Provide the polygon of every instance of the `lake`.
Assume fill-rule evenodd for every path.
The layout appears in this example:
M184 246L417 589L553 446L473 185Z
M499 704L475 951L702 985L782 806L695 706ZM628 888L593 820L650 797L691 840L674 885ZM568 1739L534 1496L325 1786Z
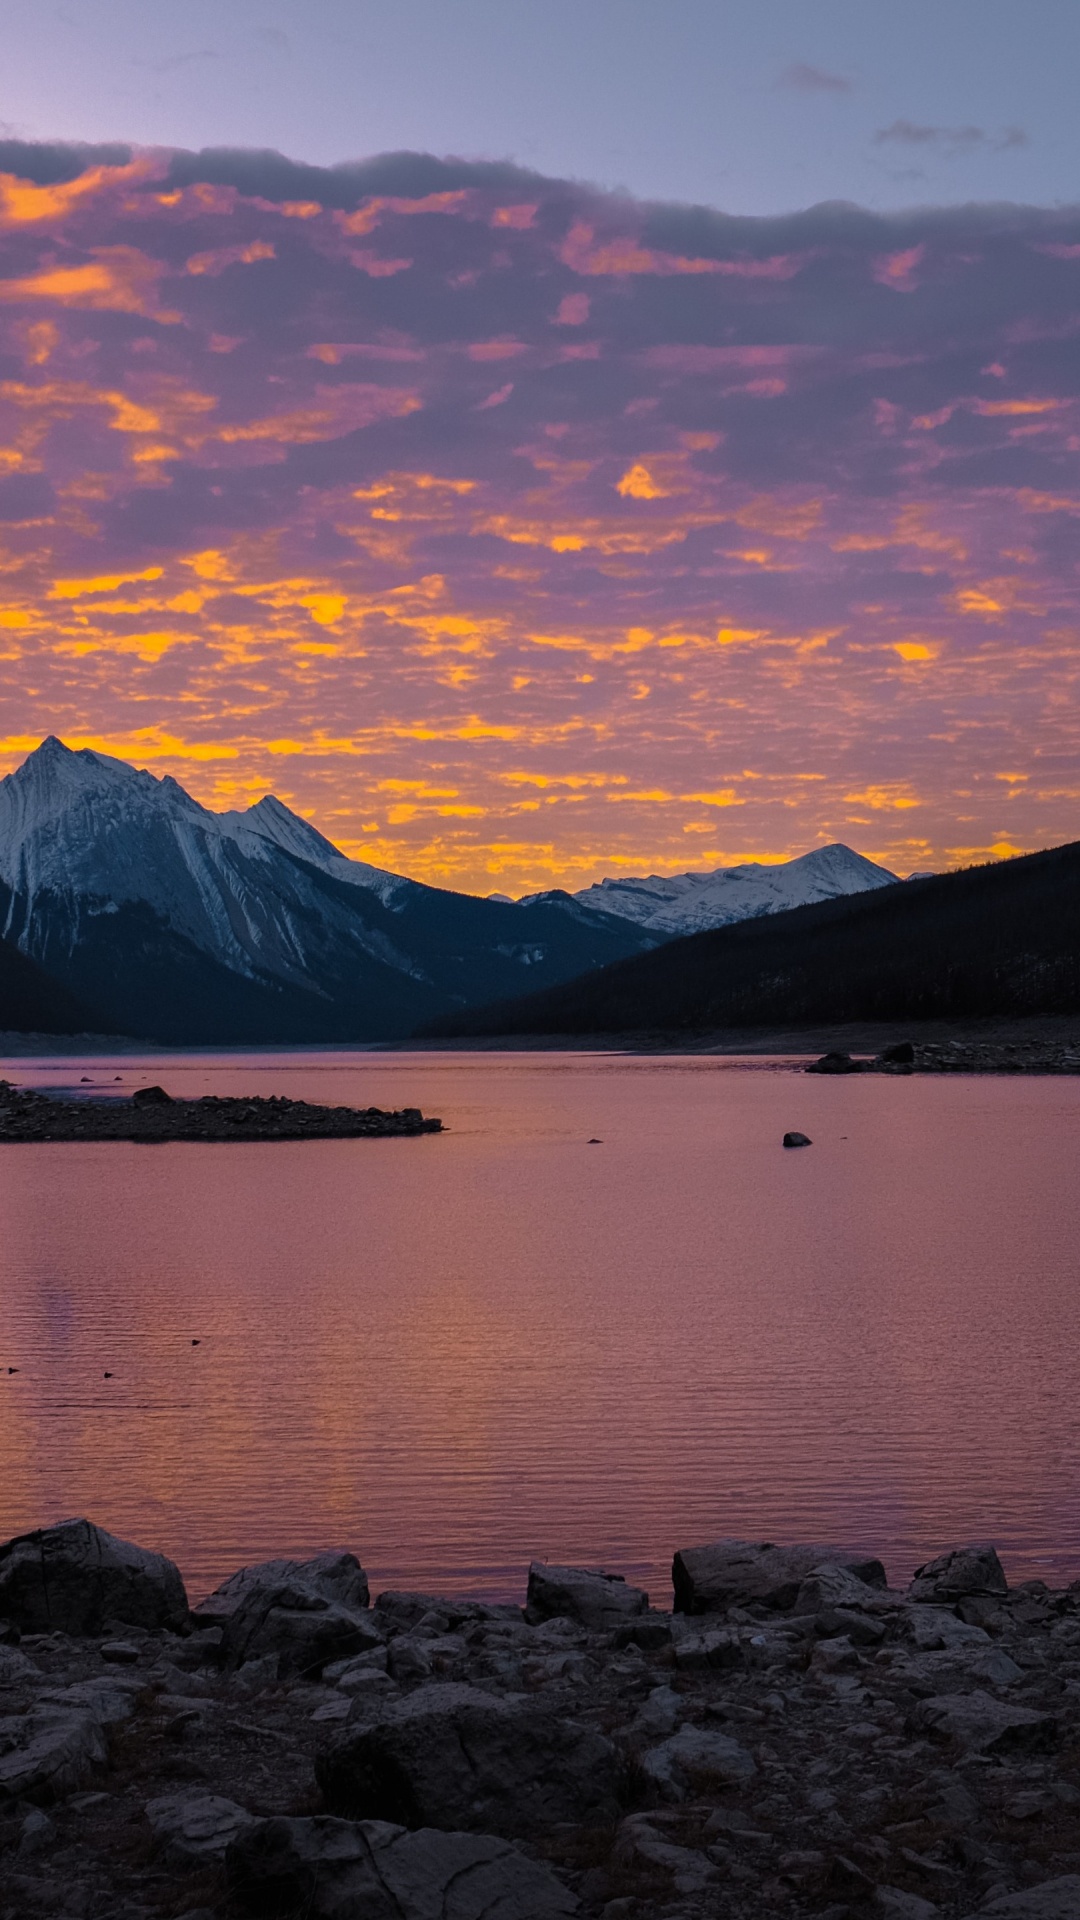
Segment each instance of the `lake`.
M807 1078L784 1062L623 1055L333 1052L0 1061L0 1074L21 1084L116 1091L158 1079L174 1094L279 1092L327 1103L413 1105L442 1116L448 1131L419 1139L140 1147L124 1143L0 1147L0 1537L77 1512L178 1560L194 1597L246 1561L343 1545L358 1553L374 1583L517 1599L532 1556L622 1570L669 1605L671 1551L724 1535L875 1548L899 1581L932 1552L976 1538L996 1542L1011 1579L1080 1577L1080 1080L1064 1078ZM783 1151L786 1128L811 1134L811 1149Z

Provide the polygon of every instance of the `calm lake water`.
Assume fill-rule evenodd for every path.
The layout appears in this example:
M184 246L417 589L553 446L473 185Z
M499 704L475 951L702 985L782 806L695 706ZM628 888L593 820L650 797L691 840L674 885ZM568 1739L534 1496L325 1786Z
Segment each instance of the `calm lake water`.
M76 1512L176 1558L196 1597L244 1561L341 1545L357 1551L375 1583L518 1598L531 1556L619 1568L669 1605L671 1550L727 1534L877 1548L898 1580L933 1551L977 1537L995 1540L1012 1578L1080 1576L1080 1081L1060 1078L806 1078L775 1063L623 1056L332 1054L0 1062L3 1076L39 1087L161 1079L175 1094L281 1092L338 1104L418 1105L443 1117L447 1133L415 1140L160 1146L100 1144L0 1148L0 1536ZM812 1150L784 1152L780 1136L794 1126L813 1136Z

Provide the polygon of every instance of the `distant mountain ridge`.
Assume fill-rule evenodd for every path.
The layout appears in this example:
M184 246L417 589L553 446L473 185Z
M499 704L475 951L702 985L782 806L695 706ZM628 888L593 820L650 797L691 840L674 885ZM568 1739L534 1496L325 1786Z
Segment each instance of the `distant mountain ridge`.
M840 843L833 843L783 863L768 864L755 862L700 873L690 872L670 877L608 878L572 895L580 905L623 918L664 937L674 937L898 883L896 875ZM525 903L546 900L550 895L527 896Z
M568 1035L705 1032L730 1028L819 1026L833 1023L1070 1014L1080 1011L1080 842L1055 849L760 917L679 939L560 987L434 1023L427 1031L443 1037L527 1034Z
M90 749L72 750L50 735L0 787L0 932L71 994L93 1005L106 1029L185 1045L343 1042L405 1036L424 1018L519 989L526 979L552 984L654 944L656 936L558 895L525 909L438 889L349 859L272 795L243 812L212 813L168 776L162 779Z

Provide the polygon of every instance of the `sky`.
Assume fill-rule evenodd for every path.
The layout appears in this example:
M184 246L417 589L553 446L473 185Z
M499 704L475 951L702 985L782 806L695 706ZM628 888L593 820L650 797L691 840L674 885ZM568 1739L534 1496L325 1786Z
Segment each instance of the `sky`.
M1076 198L1080 142L1074 92L1080 60L1080 11L1075 0L709 0L383 0L190 0L181 8L161 0L0 0L0 118L14 138L270 148L323 165L401 149L500 160L652 199L696 201L737 213L784 213L836 198L879 209L974 199L1052 205Z
M838 838L901 872L954 865L1078 837L1077 651L1080 254L1074 117L1064 105L1080 19L1074 4L905 6L858 5L513 7L325 4L216 8L88 3L47 12L0 0L6 55L0 136L0 772L51 732L173 775L209 806L237 806L273 790L353 855L442 885L503 892L789 856Z

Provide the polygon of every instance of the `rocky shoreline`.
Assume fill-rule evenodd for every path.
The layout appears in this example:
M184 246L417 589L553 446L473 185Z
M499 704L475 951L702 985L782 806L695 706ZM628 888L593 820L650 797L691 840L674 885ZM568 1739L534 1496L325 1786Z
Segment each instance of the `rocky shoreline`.
M899 1074L927 1073L1050 1074L1080 1074L1080 1043L1044 1040L1008 1043L957 1038L938 1042L898 1042L886 1047L880 1054L866 1059L833 1049L806 1066L805 1072L824 1074L876 1073Z
M58 1099L0 1080L0 1143L57 1142L119 1140L147 1143L182 1141L206 1142L412 1136L442 1131L441 1119L425 1117L419 1109L388 1110L322 1106L281 1096L238 1098L204 1096L198 1099L175 1099L159 1086L139 1088L129 1100Z
M726 1540L675 1554L670 1613L614 1574L533 1563L523 1608L407 1592L371 1595L358 1559L343 1551L243 1568L192 1611L173 1564L75 1520L0 1545L0 1920L289 1920L894 1920L1076 1920L1080 1913L1080 1582L1057 1592L1034 1580L1010 1589L992 1547L945 1552L895 1591L874 1556Z

